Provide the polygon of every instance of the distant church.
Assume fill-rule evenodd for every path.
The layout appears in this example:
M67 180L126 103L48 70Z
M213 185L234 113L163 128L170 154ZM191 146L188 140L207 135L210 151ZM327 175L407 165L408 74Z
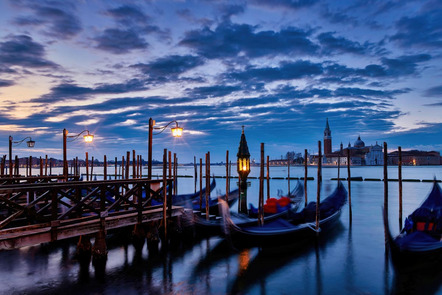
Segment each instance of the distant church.
M329 126L328 117L326 121L326 126L324 130L324 140L323 138L324 148L323 163L330 165L337 165L339 160L340 164L347 165L347 151L350 151L350 159L351 165L383 165L383 150L381 146L377 144L369 146L365 146L364 144L359 135L352 148L350 142L346 148L344 148L342 142L341 142L339 151L332 152L332 139L330 126Z

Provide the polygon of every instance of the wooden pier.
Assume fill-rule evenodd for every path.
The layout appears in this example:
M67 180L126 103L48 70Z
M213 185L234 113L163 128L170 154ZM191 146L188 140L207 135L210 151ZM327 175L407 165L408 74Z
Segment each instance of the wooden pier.
M80 236L104 233L108 230L135 225L141 225L152 221L161 220L167 224L166 218L171 218L182 215L184 211L183 207L171 206L173 178L150 180L145 178L118 180L53 182L50 177L18 180L16 176L14 180L2 178L3 183L0 187L0 249L11 249ZM150 205L153 199L163 203L163 205L155 206Z

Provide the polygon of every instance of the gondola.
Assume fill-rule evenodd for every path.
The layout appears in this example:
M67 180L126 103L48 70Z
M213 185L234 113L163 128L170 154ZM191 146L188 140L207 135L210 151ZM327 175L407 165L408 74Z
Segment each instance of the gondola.
M223 196L215 198L209 198L209 214L216 215L218 215L219 212L218 207L218 199L226 200L226 195L223 195ZM191 201L193 210L198 211L202 211L200 212L205 213L206 205L205 198L204 194L202 200L200 209L200 202L199 197L196 198ZM239 196L239 191L240 190L236 189L228 193L229 194L228 199L228 203L229 207L235 202L238 200ZM191 206L187 206L185 207L189 207Z
M440 263L442 260L442 192L439 184L435 181L432 189L430 193L420 206L410 215L406 218L404 226L400 233L397 237L393 238L389 229L388 218L384 209L384 219L388 243L391 250L393 262L398 266L405 266L403 267L424 265L430 263Z
M289 211L296 212L299 207L304 195L304 189L302 185L298 182L297 187L291 192L290 196L291 202L290 206L286 206L285 208L280 208L280 210L273 214L267 214L263 219L267 222L287 215ZM221 234L222 232L223 221L218 217L214 219L207 219L201 216L195 215L194 220L196 227L203 231L209 232L215 234ZM235 224L244 226L249 225L256 225L258 222L258 220L254 213L249 210L249 214L246 214L234 212L229 212L230 218ZM231 199L229 194L229 201ZM231 205L229 203L229 208Z
M267 222L262 225L241 225L235 224L224 204L222 208L225 232L231 238L233 242L258 244L264 246L295 241L301 241L307 238L316 236L317 232L327 230L334 226L339 220L342 208L347 200L347 191L340 181L337 187L333 193L322 201L319 206L320 212L319 230L315 229L316 207L316 202L310 202L302 211L294 213L289 210L287 218L280 218Z

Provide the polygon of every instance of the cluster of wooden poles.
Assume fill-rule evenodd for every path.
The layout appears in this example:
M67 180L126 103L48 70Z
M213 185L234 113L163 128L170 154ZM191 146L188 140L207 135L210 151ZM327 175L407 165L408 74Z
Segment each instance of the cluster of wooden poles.
M6 164L6 155L4 155L1 160L0 167L0 177L16 177L20 176L19 168L21 166L26 168L26 176L32 176L33 158L31 155L25 159L26 164L20 164L20 161L17 155L15 156L15 160L10 162L8 167ZM49 159L47 154L44 159L41 156L39 162L40 176L45 176L52 175L52 169L53 165L52 161ZM7 170L9 167L9 171Z

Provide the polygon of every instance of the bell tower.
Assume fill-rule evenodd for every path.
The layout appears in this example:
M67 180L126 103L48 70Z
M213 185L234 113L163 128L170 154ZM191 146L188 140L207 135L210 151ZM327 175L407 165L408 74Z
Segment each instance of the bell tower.
M329 126L328 117L326 121L326 126L324 132L324 141L323 139L324 145L324 155L330 154L332 151L332 142L331 131Z

